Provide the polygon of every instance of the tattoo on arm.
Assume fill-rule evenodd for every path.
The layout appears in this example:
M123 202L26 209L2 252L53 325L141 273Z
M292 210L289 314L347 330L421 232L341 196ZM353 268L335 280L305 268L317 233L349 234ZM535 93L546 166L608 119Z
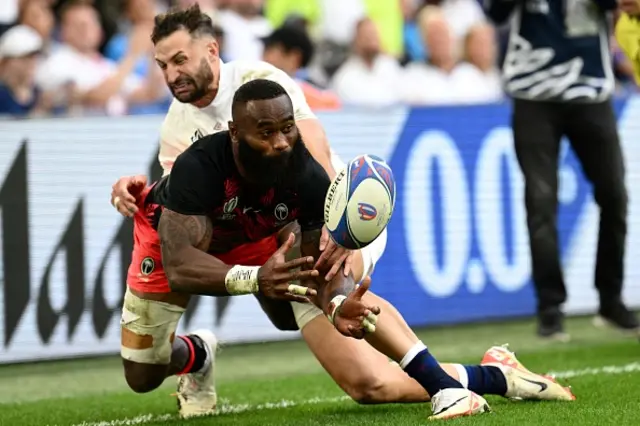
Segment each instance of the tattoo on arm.
M225 278L230 266L212 256L207 253L212 237L212 225L210 219L205 216L194 216L184 215L165 209L160 219L158 230L161 242L162 262L172 290L187 293L217 296L222 295L228 295L225 285Z
M162 214L158 228L158 232L162 244L163 258L166 254L169 258L174 250L185 245L189 245L203 251L207 251L212 235L212 225L210 219L205 216L194 216L184 215L165 209Z

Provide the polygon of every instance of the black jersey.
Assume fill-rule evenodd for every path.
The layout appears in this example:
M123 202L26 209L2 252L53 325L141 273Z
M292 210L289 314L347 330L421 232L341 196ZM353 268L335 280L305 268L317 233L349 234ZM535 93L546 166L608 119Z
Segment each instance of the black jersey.
M223 253L243 244L259 241L278 232L282 227L297 220L303 230L320 229L324 223L323 213L325 196L331 182L327 174L307 151L298 175L269 187L252 185L242 178L235 164L232 149L232 143L229 132L225 131L204 137L193 144L177 158L167 183L158 186L158 193L154 197L168 209L184 215L207 215L214 225L210 253Z

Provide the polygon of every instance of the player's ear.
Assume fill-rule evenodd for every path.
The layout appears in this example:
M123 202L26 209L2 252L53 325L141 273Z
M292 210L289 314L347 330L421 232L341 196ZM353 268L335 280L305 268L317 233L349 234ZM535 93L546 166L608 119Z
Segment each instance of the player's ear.
M237 128L234 122L229 120L228 125L229 132L232 142L236 143L237 141Z
M212 61L216 58L219 57L219 45L217 41L218 40L212 39L207 45L207 49L209 56Z

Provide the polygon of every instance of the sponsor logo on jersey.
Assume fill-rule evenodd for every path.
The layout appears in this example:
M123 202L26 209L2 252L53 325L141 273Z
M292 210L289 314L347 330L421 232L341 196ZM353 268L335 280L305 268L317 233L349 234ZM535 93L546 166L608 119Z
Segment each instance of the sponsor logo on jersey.
M145 257L142 261L140 267L141 273L146 276L150 275L155 269L155 261L150 257Z

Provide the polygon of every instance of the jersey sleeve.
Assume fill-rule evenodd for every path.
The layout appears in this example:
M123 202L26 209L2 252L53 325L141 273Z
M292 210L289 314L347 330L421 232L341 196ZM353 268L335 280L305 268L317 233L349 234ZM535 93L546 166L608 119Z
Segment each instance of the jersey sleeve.
M324 224L324 205L326 194L331 184L331 181L328 175L321 165L314 159L310 156L307 167L298 187L299 197L301 203L300 208L300 214L298 218L298 222L302 231L308 231L322 228Z
M165 193L165 207L177 213L185 215L205 215L212 212L215 205L216 195L212 183L215 182L216 174L211 172L212 167L208 166L203 160L194 155L192 151L188 151L177 157L170 176Z
M163 176L168 175L171 171L177 157L191 145L191 141L181 139L181 134L180 130L189 122L183 115L181 111L180 105L176 105L176 101L174 100L165 118L160 131L160 146L158 159L163 169Z

